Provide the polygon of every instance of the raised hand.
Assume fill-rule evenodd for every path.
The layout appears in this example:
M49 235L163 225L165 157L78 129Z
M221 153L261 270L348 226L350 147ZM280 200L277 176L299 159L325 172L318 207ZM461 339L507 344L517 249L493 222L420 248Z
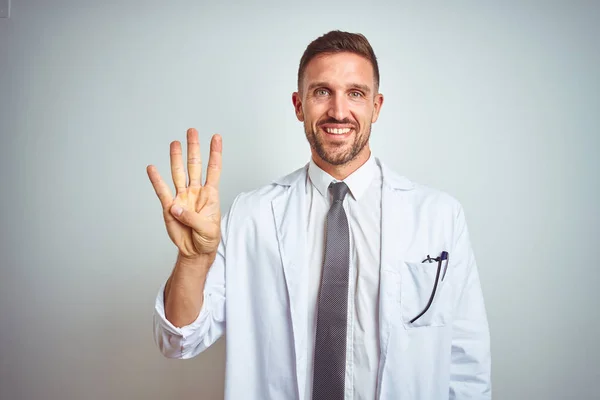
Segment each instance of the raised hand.
M211 140L206 182L202 186L202 166L200 154L200 149L197 130L192 128L187 130L187 157L188 181L184 166L180 141L173 141L170 145L171 172L176 192L174 199L169 187L161 177L154 165L147 166L148 175L162 206L164 219L167 231L170 238L179 250L179 256L189 259L193 259L204 255L215 256L220 240L220 228L221 216L218 187L222 165L222 138L218 135L214 135Z

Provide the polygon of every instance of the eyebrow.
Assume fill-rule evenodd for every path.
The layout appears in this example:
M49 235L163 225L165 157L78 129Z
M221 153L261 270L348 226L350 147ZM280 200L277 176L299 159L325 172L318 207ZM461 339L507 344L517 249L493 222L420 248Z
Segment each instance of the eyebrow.
M349 88L358 89L362 91L367 94L368 94L372 91L371 90L368 85L353 83L346 86ZM317 82L310 84L307 91L311 91L319 87L327 87L331 86L328 83L324 82Z

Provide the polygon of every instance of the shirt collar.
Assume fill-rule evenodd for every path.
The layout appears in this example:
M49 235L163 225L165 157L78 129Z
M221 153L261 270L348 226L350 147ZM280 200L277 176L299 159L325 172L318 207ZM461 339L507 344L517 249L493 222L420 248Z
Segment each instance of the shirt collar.
M365 193L377 175L378 166L372 154L364 164L351 174L347 178L343 180L347 185L353 197L357 200ZM328 187L333 182L338 182L338 180L334 178L329 174L316 165L313 159L311 158L308 168L308 174L312 183L322 196L329 196Z

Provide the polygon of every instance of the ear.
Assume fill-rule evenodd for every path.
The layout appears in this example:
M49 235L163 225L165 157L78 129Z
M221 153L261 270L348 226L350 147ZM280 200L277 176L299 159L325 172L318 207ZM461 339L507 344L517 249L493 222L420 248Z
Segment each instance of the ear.
M302 107L301 97L299 93L298 92L294 92L292 96L292 100L297 118L299 121L303 122L304 120L304 115Z
M383 105L384 97L381 93L379 93L375 96L374 101L374 108L372 116L372 123L374 123L377 121L382 105Z

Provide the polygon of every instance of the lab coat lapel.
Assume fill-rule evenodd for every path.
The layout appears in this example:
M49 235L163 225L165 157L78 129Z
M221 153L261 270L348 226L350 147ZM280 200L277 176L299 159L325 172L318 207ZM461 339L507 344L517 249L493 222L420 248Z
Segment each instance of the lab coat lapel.
M389 344L392 333L402 328L401 320L400 283L399 263L403 258L410 241L408 226L412 223L412 216L411 209L408 205L409 197L406 192L415 186L406 178L396 175L378 160L382 170L383 182L382 188L381 223L381 266L379 307L380 357L378 376L378 393L381 394L382 379L386 378L386 361Z
M276 182L286 187L284 192L272 201L272 209L275 222L280 254L283 267L289 302L296 364L295 368L297 385L299 398L303 398L304 382L306 375L307 317L308 289L307 247L306 232L307 220L306 183L307 169L303 168Z

